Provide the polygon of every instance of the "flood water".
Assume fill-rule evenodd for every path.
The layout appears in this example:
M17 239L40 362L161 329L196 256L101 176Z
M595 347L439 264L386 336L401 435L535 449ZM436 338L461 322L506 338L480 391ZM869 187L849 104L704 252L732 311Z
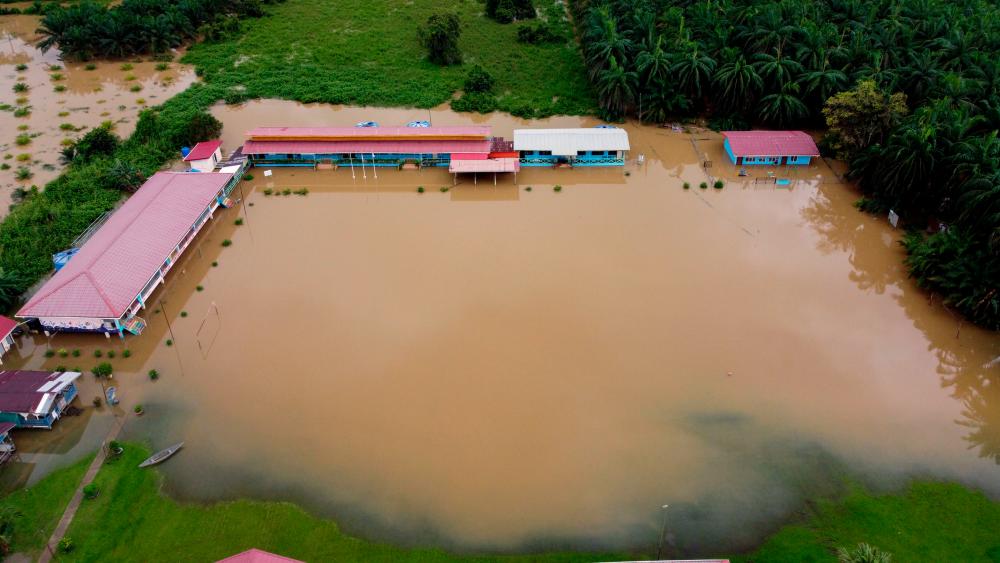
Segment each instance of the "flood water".
M461 177L456 187L447 171L331 170L253 170L254 180L242 183L243 206L218 214L147 310L148 331L123 343L92 336L24 337L4 367L92 366L94 347L112 350L128 437L161 447L184 439L183 452L163 466L168 493L190 501L249 497L294 500L366 537L467 549L512 550L594 546L647 549L657 541L662 505L668 503L671 553L707 555L748 548L803 508L806 499L841 491L846 476L887 491L914 477L955 479L1000 498L1000 338L961 322L906 279L897 231L851 207L858 195L822 161L792 173L775 170L790 186L770 184L766 168L742 179L723 157L719 135L629 124L632 157L625 169L525 169L515 177ZM268 101L217 109L227 153L255 125L345 125L369 118L389 126L427 117L427 111L335 108ZM525 122L505 115L471 116L432 110L434 125L488 123L506 137ZM592 126L591 119L565 117L531 123L535 126ZM43 358L45 347L83 350L80 358ZM264 191L306 187L309 195L264 195ZM697 187L717 177L727 179L724 190ZM145 405L146 416L125 415L137 401ZM155 383L144 374L152 368L162 375ZM90 421L111 419L102 409Z
M89 71L86 63L62 61L60 52L54 48L45 53L34 46L41 37L35 32L41 17L26 15L0 15L0 103L11 106L9 111L0 111L0 162L10 166L0 172L0 217L7 214L12 192L17 188L42 187L61 173L60 153L65 139L78 139L91 129L107 121L113 122L116 134L126 139L133 131L141 110L161 103L190 86L196 79L193 68L172 61L166 70L158 71L154 61L94 61ZM16 175L20 167L27 167L33 175L20 181ZM28 106L31 111L27 116L15 117L14 109ZM22 134L30 135L30 143L18 146L16 137ZM19 93L13 90L16 83L28 84L28 91ZM16 71L17 64L26 64L28 69ZM129 64L132 68L125 70L123 64Z

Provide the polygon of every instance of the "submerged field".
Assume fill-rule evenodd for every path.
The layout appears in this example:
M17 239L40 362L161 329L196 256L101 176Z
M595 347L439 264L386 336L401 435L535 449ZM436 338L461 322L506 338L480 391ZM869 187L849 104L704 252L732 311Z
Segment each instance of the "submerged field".
M231 100L259 97L372 106L412 106L427 108L447 102L462 85L469 66L479 64L495 77L499 110L521 115L586 114L595 111L596 103L561 1L538 0L542 15L562 32L564 41L543 46L518 43L516 24L501 25L483 15L483 2L471 0L397 2L393 0L374 0L360 3L346 0L292 0L269 7L272 17L243 21L244 32L238 41L195 45L184 60L197 66L204 79ZM462 66L439 67L427 61L416 31L432 13L457 12L463 25L460 46L465 60Z

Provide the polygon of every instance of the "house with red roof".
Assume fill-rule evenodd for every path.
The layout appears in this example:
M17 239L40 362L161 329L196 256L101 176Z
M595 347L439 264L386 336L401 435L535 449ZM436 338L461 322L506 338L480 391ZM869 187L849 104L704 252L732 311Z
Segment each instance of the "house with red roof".
M0 371L0 423L8 423L20 428L38 428L51 429L54 422L59 419L65 410L77 395L76 380L82 375L78 372L16 371Z
M7 352L14 346L13 333L18 324L17 322L4 316L0 316L0 364L2 364L3 355Z
M281 556L258 549L254 548L226 558L218 561L217 563L304 563L298 560Z
M219 207L232 204L227 197L238 179L232 173L206 173L158 172L150 178L82 245L77 253L39 289L17 313L16 317L34 323L48 335L57 332L95 332L124 337L125 332L140 334L146 323L138 314L147 305L151 295Z
M192 171L203 172L212 172L222 159L221 146L223 141L219 140L198 142L184 158L183 160L188 163Z
M724 147L732 163L738 165L809 165L812 158L819 158L819 149L810 135L801 131L773 131L755 130L753 131L723 131Z

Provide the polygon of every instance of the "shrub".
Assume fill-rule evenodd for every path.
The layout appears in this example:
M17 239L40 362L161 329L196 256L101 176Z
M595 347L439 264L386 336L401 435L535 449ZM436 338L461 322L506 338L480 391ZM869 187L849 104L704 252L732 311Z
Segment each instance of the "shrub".
M229 239L224 239L221 244L224 247L228 247L232 245L232 241Z
M185 318L189 315L188 314L186 311L181 311L180 313L180 317Z
M20 181L24 181L29 179L33 176L33 172L28 168L24 166L20 166L17 170L15 174L15 178Z
M88 71L92 71L96 69L97 68L96 64L92 63L87 63L84 68Z
M96 484L91 483L85 486L84 486L82 491L84 498L91 500L96 498L99 494L100 490Z
M126 81L132 81L136 80L137 77L133 74L129 74L124 77L125 82Z
M271 188L267 188L263 190L263 192L265 196L269 196L273 194L273 190Z
M31 143L32 139L31 135L23 133L18 135L15 139L15 143L19 146L23 146Z
M164 71L169 69L170 65L166 62L160 62L155 65L155 70L160 71Z
M142 86L139 84L135 84L131 86L129 90L134 93L142 90Z
M21 117L26 117L31 114L31 106L22 106L15 109L13 113L14 117L20 118Z
M531 0L487 0L485 8L487 16L502 24L510 23L516 19L518 20L529 19L536 17L535 9Z
M452 13L432 14L428 19L425 25L419 29L418 35L421 42L428 52L428 57L431 62L442 66L460 64L462 60L462 56L458 46L459 38L461 34L460 24L458 16Z
M240 226L244 224L244 219L242 218L237 218L234 222L234 223L236 226Z
M55 356L55 351L50 349L49 349L44 352L44 356L47 358L51 358L51 357Z
M684 182L683 185L683 189L686 190L690 189L690 183L686 182Z
M31 155L26 153L20 153L22 154L18 154L15 160L19 162L27 162L31 160Z
M56 353L60 356L58 357L64 358L68 356L69 354L68 350L64 348L60 348Z
M28 65L24 63L20 63L15 66L16 71L21 72L27 70L28 66Z
M170 347L171 346L173 345L173 340L171 339L167 339L165 342L166 346Z
M494 80L493 76L479 65L475 64L468 72L464 84L464 88L465 92L480 93L490 92L493 88L494 84Z
M16 82L13 87L13 91L16 93L22 93L27 92L30 88L27 83L20 82Z
M707 189L708 187L708 186L707 182L702 182L699 184L699 188L702 189Z
M560 185L555 185L552 189L556 192L561 192L562 190L562 186Z
M72 356L75 357L80 357L81 353L82 352L78 349L74 349L72 352Z
M303 196L307 195L309 192L307 188L302 188L294 191L295 195Z
M486 93L465 93L459 98L451 101L450 105L453 110L457 112L472 112L484 114L492 112L497 110L497 100L492 94Z
M557 43L561 42L565 39L554 30L552 26L546 22L537 22L537 23L522 24L518 29L517 38L518 42L529 44L538 44Z
M58 93L60 93L66 91L67 87L66 86L62 84L57 84L59 85L54 86L53 90Z
M148 375L149 379L154 381L158 379L159 375L158 371L156 369L153 369L149 370Z
M64 537L58 541L58 550L62 553L69 553L73 551L75 547L73 540L69 537Z
M525 189L525 191L530 192L532 191L532 187L531 186L527 186Z
M0 170L9 170L11 167L7 162L0 164Z
M144 411L143 406L140 404L136 404L133 409L136 414L142 414Z
M113 350L109 350L107 353L107 357L110 358L115 358L116 356L116 352Z
M132 353L131 350L127 349L125 349L124 351L123 349L122 356L123 358L127 358L131 357Z
M94 397L92 401L92 405L96 408L98 408L102 406L103 402L102 398L100 397Z
M120 66L120 70L125 71L129 71L133 69L134 68L132 64L130 63L125 63Z
M250 181L254 179L254 178L253 174L249 173L248 173L243 176L243 180L246 181Z
M78 131L77 127L70 123L61 123L59 126L60 129L64 131Z
M56 81L60 81L64 79L64 75L60 73L54 73L50 75L51 80Z
M197 285L196 287L196 291L200 292L204 290L204 287L201 285Z
M867 197L863 197L854 202L854 207L863 212L874 215L881 216L886 214L889 210L889 206L879 200Z
M724 186L724 182L720 179L721 180L716 180L713 185L714 189L722 189Z
M213 266L211 267L218 267L218 265L219 265L217 261L213 261L211 265Z
M449 191L451 189L448 187L441 187L440 190L443 193L445 193Z
M286 188L281 191L281 194L285 196L291 195L292 191L291 189Z
M419 186L416 191L419 193L423 193L425 192L425 188L423 186Z
M113 371L112 365L107 362L103 362L92 368L91 372L95 377L100 378L106 378L112 375Z
M94 352L94 357L96 358L100 358L104 355L103 354L102 350L98 349L97 348Z

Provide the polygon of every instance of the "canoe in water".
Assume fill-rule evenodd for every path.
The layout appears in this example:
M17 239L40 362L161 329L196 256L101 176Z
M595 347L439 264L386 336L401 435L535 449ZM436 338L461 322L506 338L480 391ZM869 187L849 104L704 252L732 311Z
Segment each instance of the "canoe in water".
M141 468L147 467L161 463L173 455L183 447L184 443L181 442L156 453L138 465Z

